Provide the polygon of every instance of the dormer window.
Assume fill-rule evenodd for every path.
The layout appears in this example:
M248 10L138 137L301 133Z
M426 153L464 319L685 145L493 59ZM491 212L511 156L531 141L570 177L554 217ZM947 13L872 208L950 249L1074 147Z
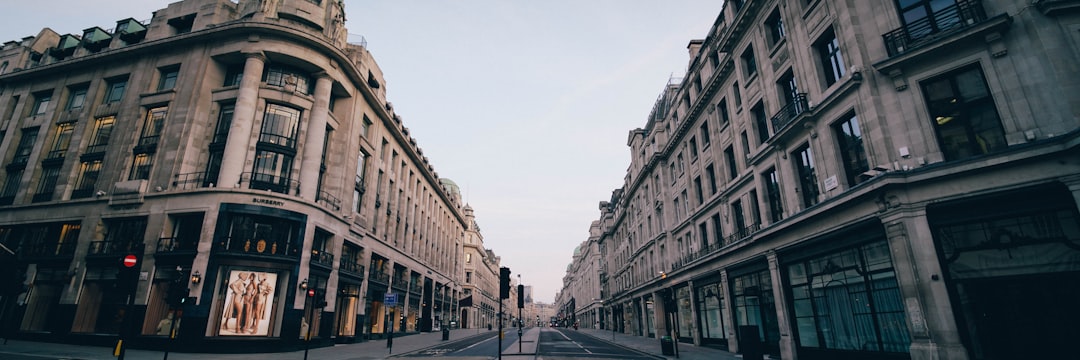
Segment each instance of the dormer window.
M117 22L116 30L115 31L124 42L131 44L141 41L146 36L147 28L142 24L133 18L128 18Z
M112 35L99 27L94 27L84 30L81 45L92 52L96 52L108 46L112 39Z
M50 55L59 60L72 55L81 42L80 38L74 35L68 34L61 36L60 40L55 48L50 49Z
M191 32L196 14L189 14L186 15L169 19L167 22L176 32L176 34L182 34Z

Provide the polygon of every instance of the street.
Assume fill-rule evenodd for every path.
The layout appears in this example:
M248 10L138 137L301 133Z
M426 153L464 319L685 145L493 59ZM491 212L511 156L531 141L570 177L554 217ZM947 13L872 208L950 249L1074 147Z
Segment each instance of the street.
M579 358L602 359L658 359L658 358L587 335L578 331L562 328L525 328L526 335L531 331L540 330L535 339L528 336L519 344L517 329L507 329L502 344L503 357L511 357L518 358L523 355L547 360ZM499 343L496 333L489 336L471 337L415 352L399 355L399 357L439 357L451 359L472 358L494 358L499 354L495 351ZM518 347L522 347L526 350L519 355ZM535 354L528 351L529 348L535 349Z

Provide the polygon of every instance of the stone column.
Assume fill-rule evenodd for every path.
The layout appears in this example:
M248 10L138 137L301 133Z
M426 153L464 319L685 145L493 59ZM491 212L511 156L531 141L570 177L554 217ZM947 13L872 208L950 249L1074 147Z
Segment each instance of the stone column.
M795 347L795 343L791 329L791 322L788 315L787 299L784 295L782 276L775 251L771 250L766 253L772 285L775 309L777 316L778 329L780 333L779 345L781 358L786 359L797 360L797 353Z
M884 226L896 277L904 304L908 327L911 338L910 354L912 360L951 359L966 360L969 356L960 338L947 287L943 280L942 272L924 206L899 206L883 214L881 219Z
M687 287L688 285L691 316L691 321L690 328L692 341L695 346L701 346L701 334L700 325L702 321L699 317L700 312L699 312L697 300L697 290L695 287L694 281L688 281Z
M221 167L218 186L229 187L239 186L241 175L245 168L244 163L248 156L248 148L252 132L262 74L266 59L262 52L244 53L247 57L234 109L234 113L224 151Z
M723 320L723 331L725 332L727 341L728 341L729 351L735 352L739 352L738 341L736 335L733 321L734 317L732 313L733 309L733 305L730 294L727 269L720 271L721 278L720 291L723 296L721 316Z
M327 120L329 116L329 105L331 94L332 79L324 72L316 75L316 79L314 95L314 104L312 108L302 155L300 186L300 195L304 200L315 201L317 194L318 183L325 139Z

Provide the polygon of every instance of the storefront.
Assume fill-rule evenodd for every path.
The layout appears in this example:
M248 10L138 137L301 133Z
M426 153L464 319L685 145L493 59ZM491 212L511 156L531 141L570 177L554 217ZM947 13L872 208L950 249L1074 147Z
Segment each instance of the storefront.
M790 317L800 359L907 359L911 340L907 328L903 303L883 227L876 222L847 229L837 234L814 240L804 249L789 251L784 259L783 271L788 287L785 292L788 299Z
M1045 185L942 203L928 207L927 213L950 294L958 328L971 359L982 360L1033 358L1069 358L1075 356L1074 344L1080 335L1076 322L1080 317L1080 265L1080 218L1073 193L1061 183Z
M763 262L759 267L741 269L732 272L730 283L733 308L733 324L738 336L745 336L742 329L752 329L756 331L765 353L779 356L779 342L780 338L772 283L769 271Z
M701 344L704 346L715 347L726 350L728 349L728 342L725 330L723 315L726 311L724 304L723 290L718 279L714 279L707 283L699 286L695 289L695 293L697 304L697 311L698 329L700 330Z

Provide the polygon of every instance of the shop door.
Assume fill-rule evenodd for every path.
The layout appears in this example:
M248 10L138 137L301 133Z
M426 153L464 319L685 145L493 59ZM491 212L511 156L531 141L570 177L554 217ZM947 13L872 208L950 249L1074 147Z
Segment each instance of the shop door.
M964 281L959 286L966 294L967 301L963 306L967 324L968 336L972 345L970 350L974 359L982 360L1070 358L1075 355L1075 346L1070 346L1080 338L1080 329L1075 322L1080 319L1080 277L1080 272L1058 274L1047 274L1001 278L987 278Z

